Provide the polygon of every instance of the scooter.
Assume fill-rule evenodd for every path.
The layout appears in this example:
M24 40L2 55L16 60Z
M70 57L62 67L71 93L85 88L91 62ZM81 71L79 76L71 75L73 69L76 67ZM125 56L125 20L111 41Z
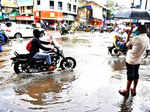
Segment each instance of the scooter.
M50 71L49 69L49 65L47 63L45 59L39 59L30 57L30 55L28 54L20 54L15 51L14 53L15 55L16 56L11 58L12 62L12 65L14 65L14 68L13 68L16 74L23 73L36 73L41 72ZM56 69L59 68L62 70L68 71L72 71L76 66L76 60L72 57L65 57L63 52L64 51L59 48L61 47L57 47L53 41L52 43L53 45L56 50L54 51L50 51L46 52L51 56L52 65L56 66Z

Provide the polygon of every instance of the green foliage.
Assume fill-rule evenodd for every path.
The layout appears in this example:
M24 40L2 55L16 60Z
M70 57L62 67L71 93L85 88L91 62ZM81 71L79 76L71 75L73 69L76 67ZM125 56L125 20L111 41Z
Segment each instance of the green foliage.
M107 0L107 6L111 8L115 7L113 6L115 5L113 0Z

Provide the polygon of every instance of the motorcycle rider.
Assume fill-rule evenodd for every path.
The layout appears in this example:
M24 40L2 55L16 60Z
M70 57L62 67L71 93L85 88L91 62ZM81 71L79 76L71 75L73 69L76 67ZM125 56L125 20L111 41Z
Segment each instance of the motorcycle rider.
M42 44L46 44L44 45L50 44L50 42L42 41L39 39L40 37L41 32L37 29L34 29L33 32L34 38L33 36L32 43L30 49L30 56L34 58L46 59L44 60L46 60L48 65L49 65L49 69L52 70L56 69L54 68L56 67L51 64L51 59L50 55L44 52L40 52L40 49L47 51L54 50L52 48L48 48L43 46Z
M125 46L126 42L126 36L124 36L125 31L124 33L124 31L119 31L119 33L115 34L113 38L113 46L112 47L108 47L108 50L111 55L112 55L112 51L115 47L120 55L121 53L122 55L122 51L126 50L126 46L125 48L126 44Z

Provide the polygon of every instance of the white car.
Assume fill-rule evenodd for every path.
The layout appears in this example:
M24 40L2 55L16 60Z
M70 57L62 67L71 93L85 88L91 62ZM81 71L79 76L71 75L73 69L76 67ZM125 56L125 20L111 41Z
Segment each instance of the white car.
M33 33L34 27L33 27L30 25L26 24L22 24L10 23L6 23L4 29L5 32L8 37L12 38L16 38L29 37L33 37ZM44 33L44 31L40 30L42 31L42 36Z

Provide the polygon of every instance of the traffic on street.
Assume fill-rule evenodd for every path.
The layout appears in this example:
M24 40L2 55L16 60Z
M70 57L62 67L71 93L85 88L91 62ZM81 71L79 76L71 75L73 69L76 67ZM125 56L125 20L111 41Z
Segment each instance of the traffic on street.
M120 95L118 92L120 88L124 88L126 78L125 59L125 55L117 56L113 56L109 55L107 47L112 44L112 37L113 33L101 33L97 32L93 33L87 33L81 32L74 35L68 35L62 37L62 44L65 56L70 56L75 58L77 64L76 68L72 71L55 70L54 72L28 73L22 73L16 74L13 69L12 62L13 61L9 59L14 56L14 51L17 51L19 53L28 53L25 47L28 40L32 38L18 39L11 40L9 44L5 45L6 52L1 53L0 57L2 61L0 63L1 70L0 75L1 84L0 91L1 89L0 96L1 100L0 105L0 111L29 112L35 111L42 112L48 111L61 112L73 112L82 111L110 112L114 112L118 111L122 112L126 111L141 112L148 112L149 110L149 85L149 70L150 64L149 57L143 59L140 71L140 84L137 89L137 96L133 97L126 98Z
M0 112L150 112L150 45L150 0L0 0L0 82Z

